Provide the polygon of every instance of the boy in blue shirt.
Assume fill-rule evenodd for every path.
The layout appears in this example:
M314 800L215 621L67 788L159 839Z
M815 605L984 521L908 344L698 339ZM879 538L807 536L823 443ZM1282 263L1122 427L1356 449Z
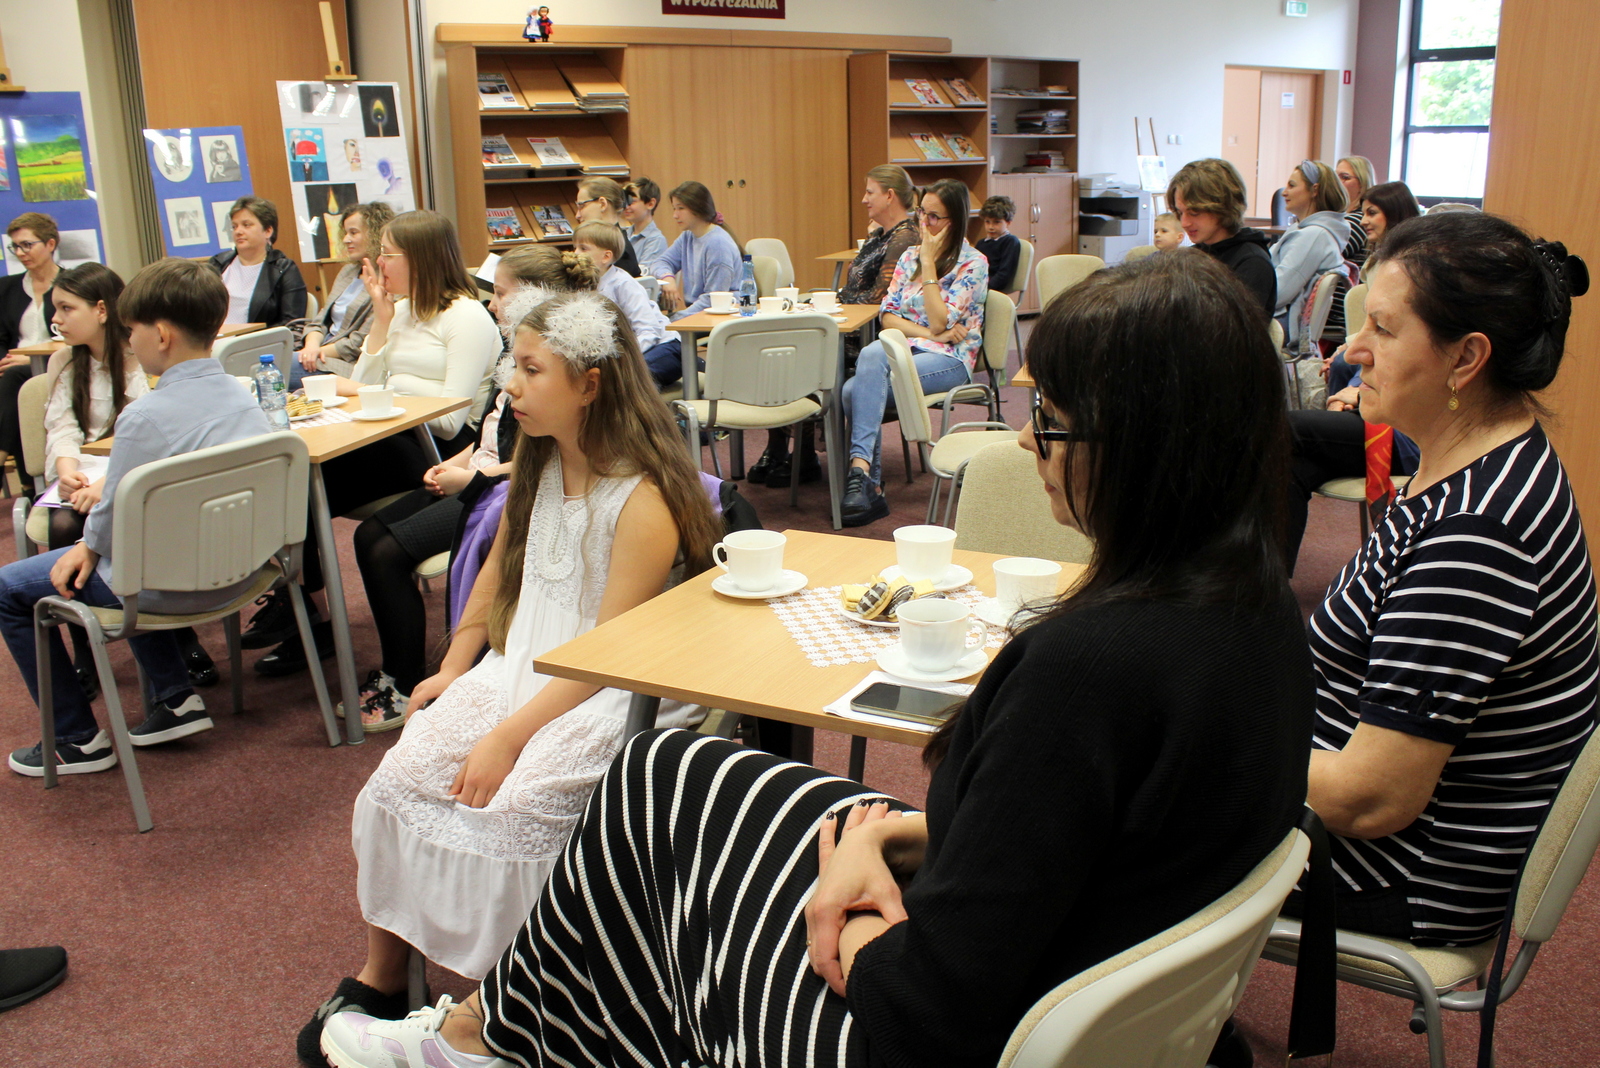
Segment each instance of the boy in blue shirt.
M120 317L131 330L127 345L146 373L161 377L154 390L126 407L118 419L103 496L86 520L83 539L71 547L20 560L0 569L0 630L35 701L39 698L32 608L42 597L58 594L95 607L118 607L121 601L110 591L113 510L118 483L133 468L160 459L267 433L272 429L256 402L209 354L229 307L229 293L219 277L203 263L167 258L144 269L130 281L119 300ZM172 633L163 631L130 638L131 650L146 674L152 700L148 719L130 731L134 744L148 747L212 728L202 700L194 693L180 648ZM59 628L50 628L58 774L106 771L118 762L110 736L99 727L59 636ZM249 580L237 586L203 593L142 592L139 607L153 613L190 613L208 610L238 595ZM21 775L43 777L42 744L12 752L8 766Z
M1015 213L1015 205L1011 198L1004 196L990 196L981 206L979 214L986 235L975 247L989 262L988 288L992 291L1009 293L1019 288L1014 283L1020 256L1020 239L1010 232L1009 227Z

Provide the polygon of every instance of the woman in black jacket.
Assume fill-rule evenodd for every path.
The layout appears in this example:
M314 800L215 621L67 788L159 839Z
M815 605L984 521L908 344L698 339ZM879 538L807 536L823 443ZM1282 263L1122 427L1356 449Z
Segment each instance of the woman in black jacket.
M33 375L31 357L7 355L16 347L44 344L51 340L50 323L55 313L50 290L60 269L54 258L60 234L51 216L29 211L13 219L7 227L7 240L14 255L24 268L24 273L0 277L0 452L14 456L21 455L21 437L16 400L23 384Z
M489 1066L613 1063L620 1048L641 1062L761 1066L992 1066L1027 1008L1058 983L1183 920L1228 891L1284 838L1302 809L1314 694L1303 626L1281 562L1276 508L1285 451L1284 378L1260 308L1228 272L1202 254L1179 251L1097 274L1048 305L1028 345L1042 400L1020 443L1033 453L1055 517L1094 536L1095 554L1084 577L1063 600L1012 620L1014 637L928 749L934 764L926 813L884 818L905 807L859 785L734 744L681 731L649 731L632 740L596 790L531 918L475 996L391 1023L355 1011L330 1014L321 1041L338 1065L421 1064L423 1042L494 1057Z
M261 323L268 327L283 326L305 317L307 294L304 278L295 262L272 246L277 235L278 216L275 204L262 198L247 196L235 201L230 213L235 249L211 256L210 264L221 276L230 293L229 311L225 324ZM286 376L289 368L279 368Z

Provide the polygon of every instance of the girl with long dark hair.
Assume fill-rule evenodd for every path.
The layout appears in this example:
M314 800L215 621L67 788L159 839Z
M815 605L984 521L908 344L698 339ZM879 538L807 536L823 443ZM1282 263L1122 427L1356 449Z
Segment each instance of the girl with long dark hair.
M629 1064L992 1066L1027 1008L1051 987L1184 919L1231 888L1284 838L1304 802L1312 691L1304 631L1281 564L1273 478L1284 454L1284 379L1259 303L1222 267L1199 252L1178 252L1098 274L1047 307L1027 352L1043 396L1021 446L1033 451L1056 517L1094 536L1096 549L1084 582L1041 613L1014 621L1015 634L936 743L925 815L850 782L724 741L675 730L637 736L601 782L534 912L477 994L457 1007L447 1000L395 1023L344 1013L330 1018L321 1045L341 1067L411 1063L475 1053L485 1065ZM1213 403L1219 384L1232 402Z

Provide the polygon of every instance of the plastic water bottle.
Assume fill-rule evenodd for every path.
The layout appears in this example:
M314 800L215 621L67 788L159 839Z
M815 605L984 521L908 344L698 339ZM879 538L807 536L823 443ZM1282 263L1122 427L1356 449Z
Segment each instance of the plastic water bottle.
M275 430L286 430L291 425L287 413L287 390L283 375L276 369L273 357L269 353L259 356L259 367L254 377L260 406Z
M752 257L746 253L743 257L742 270L742 276L739 289L740 299L740 316L751 316L756 313L758 306L758 290L755 278Z

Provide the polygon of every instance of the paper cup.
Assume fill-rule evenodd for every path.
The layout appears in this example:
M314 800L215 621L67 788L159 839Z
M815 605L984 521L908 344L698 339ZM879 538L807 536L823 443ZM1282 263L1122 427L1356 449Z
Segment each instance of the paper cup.
M1033 558L1007 558L995 562L993 566L997 600L1007 614L1013 614L1026 604L1053 598L1057 593L1062 568L1060 564L1048 560Z
M736 310L736 295L731 292L711 292L709 296L711 312L719 314L730 314Z
M786 538L781 532L762 530L733 531L712 548L713 561L726 572L734 584L746 592L758 593L771 588L779 581L783 568L782 563Z
M337 398L337 378L333 375L315 375L303 377L302 386L307 399L325 402L330 402Z
M800 288L792 286L790 287L780 287L775 290L775 295L789 302L790 307L796 306L800 301Z
M386 415L393 409L395 392L392 388L386 386L371 385L358 388L358 394L364 415Z
M903 578L913 582L919 580L938 581L952 566L956 533L952 529L931 525L914 525L899 528L894 531L897 561Z
M981 632L968 637L973 628L970 608L959 602L942 598L918 598L898 607L896 617L899 624L901 649L911 666L923 672L934 673L946 671L953 667L971 650L981 647L985 639Z

